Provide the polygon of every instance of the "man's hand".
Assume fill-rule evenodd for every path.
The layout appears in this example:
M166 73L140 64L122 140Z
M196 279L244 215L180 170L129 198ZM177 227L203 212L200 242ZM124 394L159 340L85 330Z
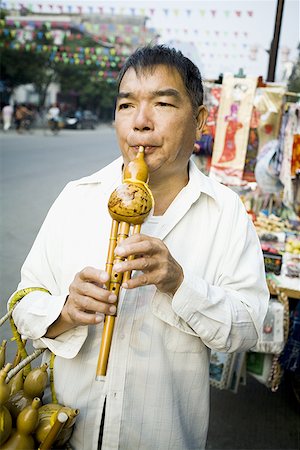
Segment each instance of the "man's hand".
M116 311L115 303L117 299L116 295L105 289L105 284L109 279L107 272L90 267L86 267L76 275L69 288L69 294L59 317L47 330L46 337L53 338L66 331L80 325L85 325L96 324L102 321L105 315L114 315Z
M122 285L125 288L130 289L145 285L153 284L162 292L174 295L181 284L183 280L183 272L182 268L172 256L164 243L159 239L140 234L136 234L129 237L116 247L115 254L123 258L133 254L135 259L116 263L113 268L116 272L123 272L135 270L143 272Z

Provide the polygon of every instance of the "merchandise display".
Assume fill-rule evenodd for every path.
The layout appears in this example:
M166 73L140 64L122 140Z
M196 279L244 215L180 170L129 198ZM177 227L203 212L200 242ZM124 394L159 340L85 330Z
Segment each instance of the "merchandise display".
M212 352L211 359L210 381L212 386L237 392L239 383L246 383L245 371L273 391L277 390L285 371L294 374L296 379L300 379L300 336L299 329L298 312L300 301L300 112L300 95L293 94L294 102L285 102L287 96L284 87L271 83L254 83L252 78L239 79L229 75L224 77L222 86L218 85L220 102L217 107L217 121L214 131L214 143L208 175L217 179L233 189L241 198L258 234L264 256L266 276L271 294L269 309L257 345L246 354L231 355ZM216 114L216 106L208 102L209 116ZM208 158L200 149L196 158ZM210 82L208 92L212 92L213 86Z

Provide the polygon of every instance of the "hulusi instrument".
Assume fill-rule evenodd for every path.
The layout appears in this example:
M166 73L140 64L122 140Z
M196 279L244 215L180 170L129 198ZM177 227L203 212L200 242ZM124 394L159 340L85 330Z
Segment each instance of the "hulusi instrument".
M114 264L125 259L114 255L115 248L119 244L131 234L136 234L140 232L141 226L149 214L154 204L154 200L151 192L148 186L148 168L144 159L144 147L140 146L136 158L125 167L123 174L123 183L113 191L109 199L108 206L109 212L112 218L111 231L106 266L106 270L110 276L110 280L107 282L106 287L117 296L116 307L118 302L120 289L123 282L127 281L131 276L131 272L122 273L118 273L113 270ZM96 380L101 380L106 374L109 355L116 316L107 315L105 317L96 373ZM133 256L128 256L128 260L133 259Z

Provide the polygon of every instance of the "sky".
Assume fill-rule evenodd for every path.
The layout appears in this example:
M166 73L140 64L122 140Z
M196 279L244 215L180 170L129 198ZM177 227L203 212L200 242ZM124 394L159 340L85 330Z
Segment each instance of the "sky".
M210 1L206 0L190 1L151 0L151 2L140 0L103 0L29 0L15 1L7 0L0 3L7 6L30 5L36 11L59 11L59 5L65 13L71 7L73 12L78 8L82 8L83 13L91 12L99 14L99 10L106 14L146 15L148 19L146 23L147 27L156 29L160 35L159 42L171 45L179 49L198 65L205 79L217 79L220 73L231 73L236 74L241 67L245 74L252 76L267 76L269 57L268 52L273 38L277 0L224 0ZM276 81L283 81L285 75L288 74L298 54L297 48L300 39L299 26L299 0L285 0L277 63Z

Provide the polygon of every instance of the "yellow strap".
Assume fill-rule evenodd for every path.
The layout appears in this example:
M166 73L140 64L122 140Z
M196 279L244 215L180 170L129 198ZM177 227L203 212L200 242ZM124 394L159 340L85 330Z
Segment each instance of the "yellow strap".
M9 303L9 310L13 310L19 301L23 298L28 294L35 291L40 291L45 292L51 294L47 289L40 287L29 287L20 290L15 293L11 299ZM25 348L25 345L14 323L12 316L10 318L10 323L12 331L13 336L12 340L15 340L22 360L28 356L27 352ZM55 355L51 352L49 369L50 373L50 386L52 398L53 403L58 403L57 400L55 391L54 386L54 377L53 372ZM31 367L30 363L24 367L24 374L26 377L31 370Z
M50 386L52 398L52 403L56 403L57 404L58 402L55 391L54 384L54 364L55 356L56 356L52 351L50 358L50 363L49 367L50 375Z

